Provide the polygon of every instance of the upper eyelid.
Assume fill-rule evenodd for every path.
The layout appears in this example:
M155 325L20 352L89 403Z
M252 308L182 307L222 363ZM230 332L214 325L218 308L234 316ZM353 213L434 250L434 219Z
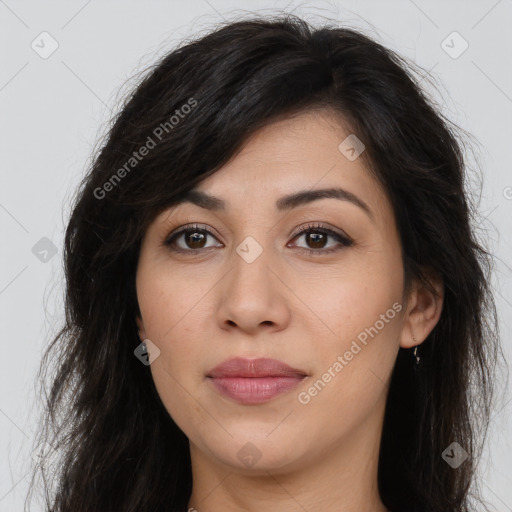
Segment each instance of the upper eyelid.
M207 231L207 234L217 237L215 230L214 232L211 227L201 223L192 223L183 225L176 228L171 231L165 238L167 240L178 235L180 235L185 232L194 230L201 231Z
M343 232L340 228L335 228L318 221L314 221L312 222L308 222L307 224L300 227L293 231L291 235L294 238L299 235L309 231L312 231L316 229L320 231L322 230L328 232L347 238L351 238ZM314 224L320 224L315 226Z

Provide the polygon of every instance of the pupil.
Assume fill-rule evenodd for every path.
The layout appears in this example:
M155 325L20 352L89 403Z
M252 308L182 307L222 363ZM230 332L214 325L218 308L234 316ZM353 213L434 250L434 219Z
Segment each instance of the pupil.
M311 243L313 244L313 248L321 248L323 247L323 243L321 242L325 242L325 234L321 233L315 233L307 235L314 240L309 244L311 245Z
M188 238L191 242L192 248L201 248L201 242L204 242L205 236L204 234L196 232L192 233ZM194 246L195 243L199 243L199 246Z

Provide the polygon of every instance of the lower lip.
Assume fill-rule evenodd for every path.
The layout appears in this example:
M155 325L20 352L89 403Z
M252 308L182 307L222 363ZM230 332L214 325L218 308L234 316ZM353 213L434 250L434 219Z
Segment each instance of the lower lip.
M269 401L280 395L285 393L296 387L302 381L304 377L268 377L254 378L232 377L225 377L223 378L209 378L215 388L222 394L242 404L257 404Z

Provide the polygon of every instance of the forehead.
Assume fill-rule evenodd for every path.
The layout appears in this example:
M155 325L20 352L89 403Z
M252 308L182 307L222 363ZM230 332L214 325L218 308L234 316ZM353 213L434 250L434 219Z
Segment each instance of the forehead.
M217 209L227 213L258 206L275 209L277 214L286 204L284 197L300 192L333 189L341 189L354 204L358 199L378 216L390 216L390 207L385 193L366 168L362 158L348 159L344 150L354 135L346 125L327 112L305 112L292 117L269 124L252 135L238 153L220 169L205 179L193 189L223 199L224 205L209 204L210 209Z

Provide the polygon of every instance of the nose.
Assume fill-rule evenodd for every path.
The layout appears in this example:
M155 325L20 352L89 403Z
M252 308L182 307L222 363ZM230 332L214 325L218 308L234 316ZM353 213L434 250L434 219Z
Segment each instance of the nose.
M226 276L219 288L219 301L217 315L219 326L225 330L240 330L248 334L254 334L261 330L266 332L279 331L286 328L290 321L290 313L288 296L290 292L282 281L276 262L272 262L270 256L270 250L265 250L253 261L245 259L236 252L233 253L231 270Z

